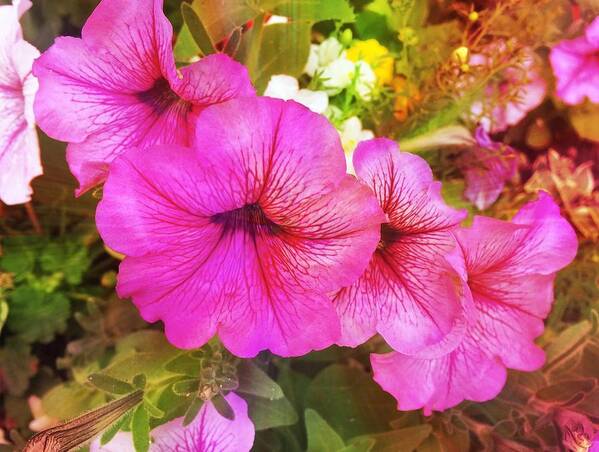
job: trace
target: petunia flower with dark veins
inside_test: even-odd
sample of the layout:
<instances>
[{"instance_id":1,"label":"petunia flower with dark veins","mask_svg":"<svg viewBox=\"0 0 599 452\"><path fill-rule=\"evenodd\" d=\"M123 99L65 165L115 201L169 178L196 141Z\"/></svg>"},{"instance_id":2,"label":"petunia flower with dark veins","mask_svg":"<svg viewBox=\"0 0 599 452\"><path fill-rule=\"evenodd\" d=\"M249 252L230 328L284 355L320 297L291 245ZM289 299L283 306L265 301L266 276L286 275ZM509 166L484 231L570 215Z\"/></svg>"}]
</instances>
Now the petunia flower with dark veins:
<instances>
[{"instance_id":1,"label":"petunia flower with dark veins","mask_svg":"<svg viewBox=\"0 0 599 452\"><path fill-rule=\"evenodd\" d=\"M339 338L339 320L327 294L353 283L363 272L380 238L380 224L386 220L371 190L345 173L345 160L338 133L325 118L292 101L263 98L237 99L205 109L198 124L194 149L170 145L129 151L112 164L95 220L106 244L127 256L121 264L117 291L121 297L131 297L147 321L163 320L167 337L174 345L185 348L200 347L216 333L231 352L246 358L266 349L283 356L293 356L329 346Z\"/></svg>"},{"instance_id":2,"label":"petunia flower with dark veins","mask_svg":"<svg viewBox=\"0 0 599 452\"><path fill-rule=\"evenodd\" d=\"M461 343L451 352L441 356L409 356L395 352L382 355L372 354L371 359L375 380L398 400L398 410L423 409L428 416L433 410L443 410L454 406L466 399L478 402L486 401L496 397L506 383L506 367L523 371L533 371L541 367L544 361L544 351L534 344L534 339L543 332L543 320L549 313L553 299L553 284L556 272L571 262L576 255L577 241L573 228L560 214L559 208L547 193L540 192L539 199L524 206L510 222L475 216L472 227L455 231L463 257L454 260L466 278L472 295L475 311L468 319L466 331Z\"/></svg>"},{"instance_id":3,"label":"petunia flower with dark veins","mask_svg":"<svg viewBox=\"0 0 599 452\"><path fill-rule=\"evenodd\" d=\"M42 173L39 146L33 112L33 100L38 87L37 79L31 75L31 69L34 59L39 56L39 50L23 39L19 19L31 6L30 0L13 0L12 5L0 6L0 201L10 205L24 203L30 200L32 192L30 185L31 180Z\"/></svg>"},{"instance_id":4,"label":"petunia flower with dark veins","mask_svg":"<svg viewBox=\"0 0 599 452\"><path fill-rule=\"evenodd\" d=\"M189 145L194 134L195 119L204 108L239 96L255 96L245 67L222 54L212 55L179 70L175 66L172 48L172 26L162 12L162 0L102 0L84 25L81 39L61 36L34 64L34 74L39 78L40 88L34 107L39 126L51 137L68 142L67 157L70 169L79 182L78 196L106 179L108 164L129 147L146 147L156 144Z\"/></svg>"},{"instance_id":5,"label":"petunia flower with dark veins","mask_svg":"<svg viewBox=\"0 0 599 452\"><path fill-rule=\"evenodd\" d=\"M455 210L445 205L440 195L440 183L434 182L430 167L421 157L400 151L396 142L381 138L360 143L354 155L353 160L357 177L374 191L389 221L382 225L381 240L365 272L359 280L336 294L334 303L342 321L342 335L339 345L357 346L379 332L393 349L411 354L441 343L449 336L454 340L460 336L455 332L460 328L468 301L464 299L463 282L446 257L456 246L451 230L465 218L466 212Z\"/></svg>"},{"instance_id":6,"label":"petunia flower with dark veins","mask_svg":"<svg viewBox=\"0 0 599 452\"><path fill-rule=\"evenodd\" d=\"M218 413L210 401L204 403L195 419L187 426L183 426L183 418L178 418L155 428L150 432L152 443L149 448L149 452L249 452L253 445L255 433L253 424L248 415L247 403L240 397L233 393L229 393L225 398L233 410L234 420L228 420ZM132 435L130 432L119 432L110 442L102 446L98 437L90 446L90 452L135 452Z\"/></svg>"}]
</instances>

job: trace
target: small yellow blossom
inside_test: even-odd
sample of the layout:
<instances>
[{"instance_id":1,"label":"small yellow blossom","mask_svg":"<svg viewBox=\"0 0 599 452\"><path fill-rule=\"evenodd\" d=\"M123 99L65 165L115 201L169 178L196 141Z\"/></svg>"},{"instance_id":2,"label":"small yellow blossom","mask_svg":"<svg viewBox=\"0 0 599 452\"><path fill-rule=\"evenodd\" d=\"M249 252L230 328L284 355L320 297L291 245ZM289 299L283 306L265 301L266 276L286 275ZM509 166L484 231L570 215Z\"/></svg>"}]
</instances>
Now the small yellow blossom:
<instances>
[{"instance_id":1,"label":"small yellow blossom","mask_svg":"<svg viewBox=\"0 0 599 452\"><path fill-rule=\"evenodd\" d=\"M464 46L460 46L454 50L452 54L452 58L458 63L461 65L467 64L469 61L470 52L468 47Z\"/></svg>"},{"instance_id":2,"label":"small yellow blossom","mask_svg":"<svg viewBox=\"0 0 599 452\"><path fill-rule=\"evenodd\" d=\"M369 64L372 68L377 78L377 82L379 86L390 84L393 78L393 71L394 61L387 48L382 45L375 39L369 39L365 41L356 41L347 51L347 58L351 61L356 62L361 60Z\"/></svg>"},{"instance_id":3,"label":"small yellow blossom","mask_svg":"<svg viewBox=\"0 0 599 452\"><path fill-rule=\"evenodd\" d=\"M479 14L477 11L473 11L469 13L468 18L471 22L476 22L479 18Z\"/></svg>"}]
</instances>

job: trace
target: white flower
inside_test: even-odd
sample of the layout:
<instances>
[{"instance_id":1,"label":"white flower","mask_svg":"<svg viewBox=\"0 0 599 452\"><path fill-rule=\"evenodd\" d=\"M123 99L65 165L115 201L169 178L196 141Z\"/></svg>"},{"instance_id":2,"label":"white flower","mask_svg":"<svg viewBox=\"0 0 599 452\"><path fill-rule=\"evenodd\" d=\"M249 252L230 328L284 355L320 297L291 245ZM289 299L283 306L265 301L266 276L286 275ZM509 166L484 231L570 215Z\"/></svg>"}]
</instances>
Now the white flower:
<instances>
[{"instance_id":1,"label":"white flower","mask_svg":"<svg viewBox=\"0 0 599 452\"><path fill-rule=\"evenodd\" d=\"M273 75L264 93L265 96L287 100L293 100L305 106L315 113L323 114L327 109L329 101L327 93L323 91L314 91L306 89L299 89L299 81L293 77L286 75Z\"/></svg>"},{"instance_id":2,"label":"white flower","mask_svg":"<svg viewBox=\"0 0 599 452\"><path fill-rule=\"evenodd\" d=\"M318 52L319 46L315 44L310 44L310 50L308 60L304 69L304 73L308 74L311 77L313 77L319 68L319 61Z\"/></svg>"},{"instance_id":3,"label":"white flower","mask_svg":"<svg viewBox=\"0 0 599 452\"><path fill-rule=\"evenodd\" d=\"M370 130L362 128L362 124L359 118L355 116L352 116L345 121L341 126L339 130L342 144L345 152L347 167L347 172L351 174L355 174L352 158L353 158L353 152L359 143L374 138L374 133Z\"/></svg>"},{"instance_id":4,"label":"white flower","mask_svg":"<svg viewBox=\"0 0 599 452\"><path fill-rule=\"evenodd\" d=\"M289 22L289 21L288 17L275 15L272 15L265 23L264 25L283 24L285 24Z\"/></svg>"},{"instance_id":5,"label":"white flower","mask_svg":"<svg viewBox=\"0 0 599 452\"><path fill-rule=\"evenodd\" d=\"M355 63L355 78L356 76L355 88L358 95L361 99L367 101L371 100L373 91L376 85L377 78L373 70L369 64L364 61L360 60Z\"/></svg>"},{"instance_id":6,"label":"white flower","mask_svg":"<svg viewBox=\"0 0 599 452\"><path fill-rule=\"evenodd\" d=\"M326 92L330 95L336 95L351 84L355 75L356 69L355 63L344 57L335 60L327 66L324 69L321 75Z\"/></svg>"},{"instance_id":7,"label":"white flower","mask_svg":"<svg viewBox=\"0 0 599 452\"><path fill-rule=\"evenodd\" d=\"M318 61L319 67L324 67L328 65L339 58L343 51L343 45L334 37L330 37L323 41L318 48Z\"/></svg>"},{"instance_id":8,"label":"white flower","mask_svg":"<svg viewBox=\"0 0 599 452\"><path fill-rule=\"evenodd\" d=\"M304 69L305 73L312 77L315 75L318 70L322 69L341 57L343 50L342 44L334 37L330 37L324 41L319 45L315 44L311 44L308 60Z\"/></svg>"},{"instance_id":9,"label":"white flower","mask_svg":"<svg viewBox=\"0 0 599 452\"><path fill-rule=\"evenodd\" d=\"M299 83L297 79L291 76L282 74L280 75L273 75L270 80L264 93L265 96L286 100L293 99L299 90Z\"/></svg>"}]
</instances>

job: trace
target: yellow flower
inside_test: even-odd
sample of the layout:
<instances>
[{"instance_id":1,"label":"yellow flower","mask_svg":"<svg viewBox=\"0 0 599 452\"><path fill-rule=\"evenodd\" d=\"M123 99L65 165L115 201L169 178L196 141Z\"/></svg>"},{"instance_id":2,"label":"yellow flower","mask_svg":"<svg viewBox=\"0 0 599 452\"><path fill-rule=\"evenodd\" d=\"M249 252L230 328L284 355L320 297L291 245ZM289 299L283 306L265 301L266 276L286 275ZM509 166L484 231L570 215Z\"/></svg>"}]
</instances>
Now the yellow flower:
<instances>
[{"instance_id":1,"label":"yellow flower","mask_svg":"<svg viewBox=\"0 0 599 452\"><path fill-rule=\"evenodd\" d=\"M394 61L387 48L382 45L375 39L369 39L365 41L356 41L347 51L347 58L351 61L356 62L360 60L364 61L372 67L377 78L377 82L379 86L391 83L393 76L393 71Z\"/></svg>"}]
</instances>

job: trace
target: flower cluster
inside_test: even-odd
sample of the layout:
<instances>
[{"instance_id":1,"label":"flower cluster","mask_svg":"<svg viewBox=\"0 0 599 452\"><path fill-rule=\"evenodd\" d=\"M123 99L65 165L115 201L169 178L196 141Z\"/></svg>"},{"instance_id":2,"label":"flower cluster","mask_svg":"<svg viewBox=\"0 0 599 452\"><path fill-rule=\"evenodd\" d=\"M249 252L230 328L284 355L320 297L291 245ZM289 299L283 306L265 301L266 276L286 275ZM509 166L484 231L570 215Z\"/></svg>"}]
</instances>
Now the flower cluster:
<instances>
[{"instance_id":1,"label":"flower cluster","mask_svg":"<svg viewBox=\"0 0 599 452\"><path fill-rule=\"evenodd\" d=\"M347 47L332 35L319 44L312 44L307 64L303 73L309 77L308 88L300 89L300 83L296 78L286 75L276 75L272 77L264 93L265 96L295 101L309 108L314 112L324 114L339 130L347 161L348 171L353 175L352 154L359 142L374 138L373 131L363 128L362 122L357 113L356 105L367 103L380 96L382 87L392 85L394 70L394 60L389 50L374 39L363 41L355 40ZM398 87L396 91L401 94L402 89ZM347 32L341 38L347 38Z\"/></svg>"}]
</instances>

